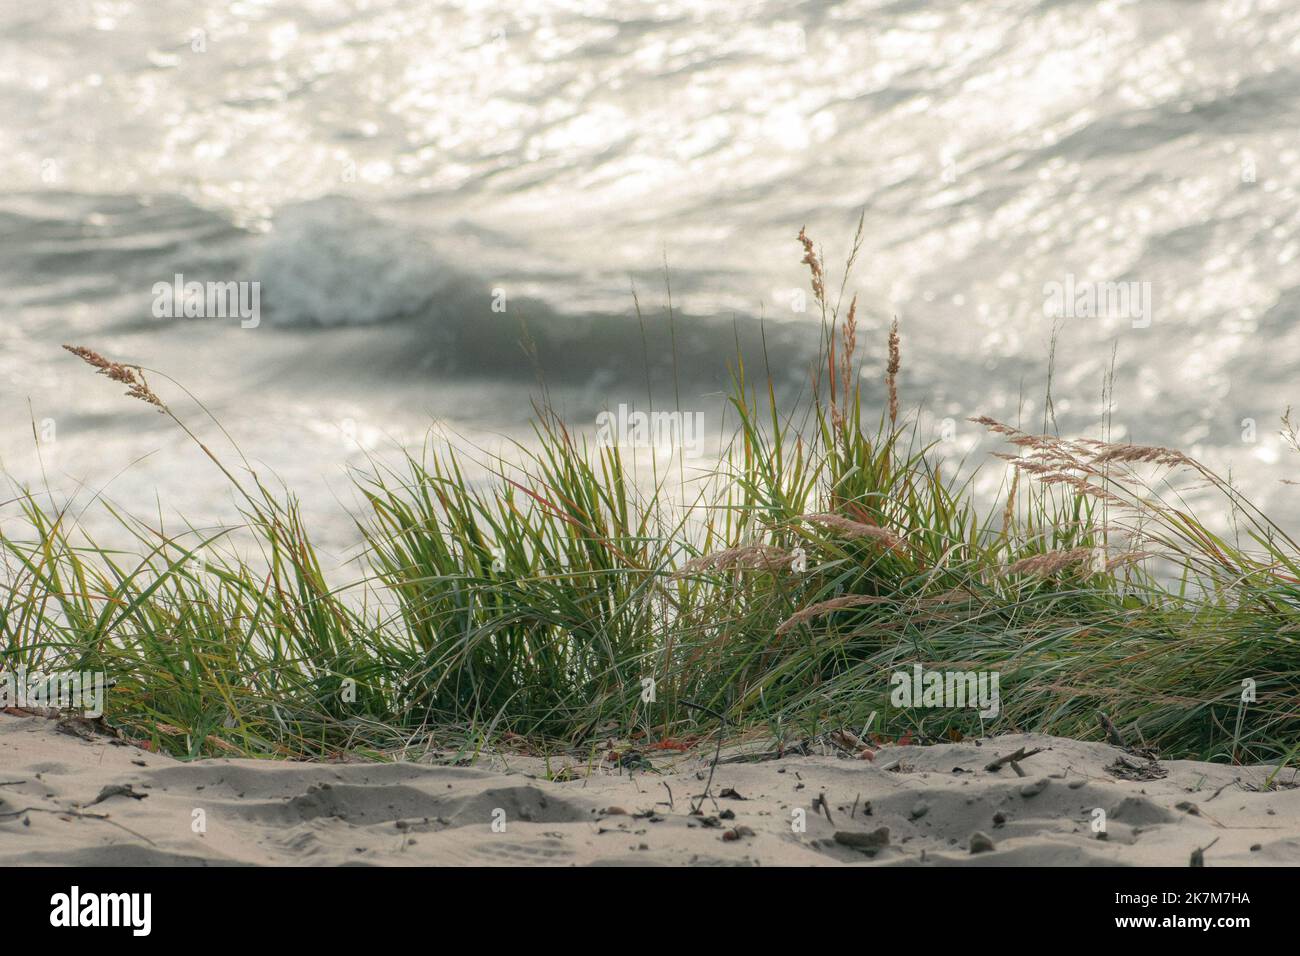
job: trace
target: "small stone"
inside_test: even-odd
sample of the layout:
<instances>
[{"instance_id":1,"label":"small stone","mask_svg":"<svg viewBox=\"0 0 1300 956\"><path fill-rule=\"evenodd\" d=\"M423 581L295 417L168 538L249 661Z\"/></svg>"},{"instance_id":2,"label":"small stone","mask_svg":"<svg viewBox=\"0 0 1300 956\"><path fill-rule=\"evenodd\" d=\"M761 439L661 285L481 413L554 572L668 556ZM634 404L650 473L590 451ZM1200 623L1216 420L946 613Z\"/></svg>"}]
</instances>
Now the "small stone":
<instances>
[{"instance_id":1,"label":"small stone","mask_svg":"<svg viewBox=\"0 0 1300 956\"><path fill-rule=\"evenodd\" d=\"M913 807L909 815L911 820L917 820L922 818L929 812L930 808L928 804L923 800L917 802Z\"/></svg>"},{"instance_id":2,"label":"small stone","mask_svg":"<svg viewBox=\"0 0 1300 956\"><path fill-rule=\"evenodd\" d=\"M1021 796L1025 798L1030 798L1035 797L1043 792L1049 786L1049 780L1046 778L1042 778L1032 783L1021 786L1019 791Z\"/></svg>"},{"instance_id":3,"label":"small stone","mask_svg":"<svg viewBox=\"0 0 1300 956\"><path fill-rule=\"evenodd\" d=\"M890 831L888 827L880 827L875 830L867 833L852 831L836 831L833 836L836 843L866 852L872 855L890 844Z\"/></svg>"},{"instance_id":4,"label":"small stone","mask_svg":"<svg viewBox=\"0 0 1300 956\"><path fill-rule=\"evenodd\" d=\"M994 851L995 847L993 840L985 833L978 831L971 836L969 846L971 854L975 854Z\"/></svg>"}]
</instances>

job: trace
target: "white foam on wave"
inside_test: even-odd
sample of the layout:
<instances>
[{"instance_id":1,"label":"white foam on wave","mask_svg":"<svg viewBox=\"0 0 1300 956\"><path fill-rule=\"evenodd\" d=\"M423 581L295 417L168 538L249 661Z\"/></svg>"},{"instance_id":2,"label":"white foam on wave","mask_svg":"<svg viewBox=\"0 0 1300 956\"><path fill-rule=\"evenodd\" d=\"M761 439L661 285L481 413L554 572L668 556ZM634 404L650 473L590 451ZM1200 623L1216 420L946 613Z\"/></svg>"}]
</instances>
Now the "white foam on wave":
<instances>
[{"instance_id":1,"label":"white foam on wave","mask_svg":"<svg viewBox=\"0 0 1300 956\"><path fill-rule=\"evenodd\" d=\"M454 269L440 262L431 246L419 235L374 216L349 199L328 198L290 206L280 211L253 257L252 274L261 283L268 320L278 324L335 326L377 323L417 314L462 278Z\"/></svg>"}]
</instances>

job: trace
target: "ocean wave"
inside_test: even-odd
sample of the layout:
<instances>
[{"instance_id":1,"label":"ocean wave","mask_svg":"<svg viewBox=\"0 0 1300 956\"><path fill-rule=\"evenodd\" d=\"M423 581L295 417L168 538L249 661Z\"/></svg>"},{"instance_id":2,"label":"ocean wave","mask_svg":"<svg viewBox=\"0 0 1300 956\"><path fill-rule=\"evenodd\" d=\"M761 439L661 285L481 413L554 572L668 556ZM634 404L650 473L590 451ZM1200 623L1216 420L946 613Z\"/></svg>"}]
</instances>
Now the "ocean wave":
<instances>
[{"instance_id":1,"label":"ocean wave","mask_svg":"<svg viewBox=\"0 0 1300 956\"><path fill-rule=\"evenodd\" d=\"M252 258L251 277L263 285L263 305L269 321L284 325L369 325L426 313L440 301L463 299L477 289L474 280L438 258L431 247L418 233L389 224L354 201L339 197L329 197L289 206L277 212L271 229L261 240Z\"/></svg>"}]
</instances>

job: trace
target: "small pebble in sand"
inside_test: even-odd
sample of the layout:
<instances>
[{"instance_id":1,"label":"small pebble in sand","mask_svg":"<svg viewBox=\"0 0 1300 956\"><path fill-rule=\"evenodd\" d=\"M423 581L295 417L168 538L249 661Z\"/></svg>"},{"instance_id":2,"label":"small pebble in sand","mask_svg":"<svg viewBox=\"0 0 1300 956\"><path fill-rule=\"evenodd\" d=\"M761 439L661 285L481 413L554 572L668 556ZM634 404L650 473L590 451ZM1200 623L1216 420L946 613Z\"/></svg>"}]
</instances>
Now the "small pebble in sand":
<instances>
[{"instance_id":1,"label":"small pebble in sand","mask_svg":"<svg viewBox=\"0 0 1300 956\"><path fill-rule=\"evenodd\" d=\"M1049 781L1046 777L1032 783L1023 785L1019 791L1021 796L1027 798L1032 798L1042 793L1049 786Z\"/></svg>"},{"instance_id":2,"label":"small pebble in sand","mask_svg":"<svg viewBox=\"0 0 1300 956\"><path fill-rule=\"evenodd\" d=\"M998 810L993 816L993 823L995 828L1001 827L1005 824L1007 819L1005 814Z\"/></svg>"},{"instance_id":3,"label":"small pebble in sand","mask_svg":"<svg viewBox=\"0 0 1300 956\"><path fill-rule=\"evenodd\" d=\"M969 847L971 854L975 854L994 851L995 847L993 840L986 834L980 831L978 831L971 836Z\"/></svg>"},{"instance_id":4,"label":"small pebble in sand","mask_svg":"<svg viewBox=\"0 0 1300 956\"><path fill-rule=\"evenodd\" d=\"M873 831L865 833L852 831L835 831L834 836L834 841L839 844L861 850L872 855L890 844L890 831L888 827L880 827Z\"/></svg>"},{"instance_id":5,"label":"small pebble in sand","mask_svg":"<svg viewBox=\"0 0 1300 956\"><path fill-rule=\"evenodd\" d=\"M929 812L930 808L926 801L921 800L916 803L911 810L909 815L911 820L917 820L923 817Z\"/></svg>"},{"instance_id":6,"label":"small pebble in sand","mask_svg":"<svg viewBox=\"0 0 1300 956\"><path fill-rule=\"evenodd\" d=\"M754 832L751 828L741 825L726 831L722 835L722 840L729 842L737 841L746 836L753 836Z\"/></svg>"}]
</instances>

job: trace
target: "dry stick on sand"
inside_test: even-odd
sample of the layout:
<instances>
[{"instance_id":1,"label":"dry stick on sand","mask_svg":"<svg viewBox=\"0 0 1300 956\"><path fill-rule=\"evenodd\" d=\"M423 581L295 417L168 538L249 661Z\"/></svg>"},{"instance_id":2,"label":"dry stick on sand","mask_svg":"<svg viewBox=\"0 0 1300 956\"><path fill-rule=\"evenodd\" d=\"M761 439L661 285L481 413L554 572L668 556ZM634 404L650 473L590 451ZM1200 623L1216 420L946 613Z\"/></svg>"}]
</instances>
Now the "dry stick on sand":
<instances>
[{"instance_id":1,"label":"dry stick on sand","mask_svg":"<svg viewBox=\"0 0 1300 956\"><path fill-rule=\"evenodd\" d=\"M826 796L825 792L819 792L818 796L812 801L812 809L816 812L820 810L826 817L829 823L834 827L834 823Z\"/></svg>"},{"instance_id":2,"label":"dry stick on sand","mask_svg":"<svg viewBox=\"0 0 1300 956\"><path fill-rule=\"evenodd\" d=\"M699 797L698 805L692 804L691 815L699 815L705 799L711 796L711 787L715 771L719 761L722 742L725 733L727 722L725 716L712 709L688 700L683 699L681 703L688 707L702 711L712 716L719 721L719 729L715 753L710 769L709 775L704 791Z\"/></svg>"},{"instance_id":3,"label":"dry stick on sand","mask_svg":"<svg viewBox=\"0 0 1300 956\"><path fill-rule=\"evenodd\" d=\"M1189 867L1204 867L1204 852L1211 848L1220 841L1217 836L1211 843L1202 848L1198 847L1193 850L1190 856Z\"/></svg>"},{"instance_id":4,"label":"dry stick on sand","mask_svg":"<svg viewBox=\"0 0 1300 956\"><path fill-rule=\"evenodd\" d=\"M1100 722L1109 742L1113 745L1126 750L1130 748L1109 716L1106 713L1099 710L1097 713Z\"/></svg>"},{"instance_id":5,"label":"dry stick on sand","mask_svg":"<svg viewBox=\"0 0 1300 956\"><path fill-rule=\"evenodd\" d=\"M155 842L144 835L109 818L107 814L101 814L51 808L35 807L27 807L16 811L0 812L0 818L15 817L31 812L40 812L104 822L114 826L133 836L143 840L153 846L158 846Z\"/></svg>"},{"instance_id":6,"label":"dry stick on sand","mask_svg":"<svg viewBox=\"0 0 1300 956\"><path fill-rule=\"evenodd\" d=\"M1023 746L1013 753L1005 756L1000 757L992 761L985 766L985 771L996 772L1003 766L1007 764L1014 764L1041 752L1043 748L1037 748L1027 751Z\"/></svg>"}]
</instances>

